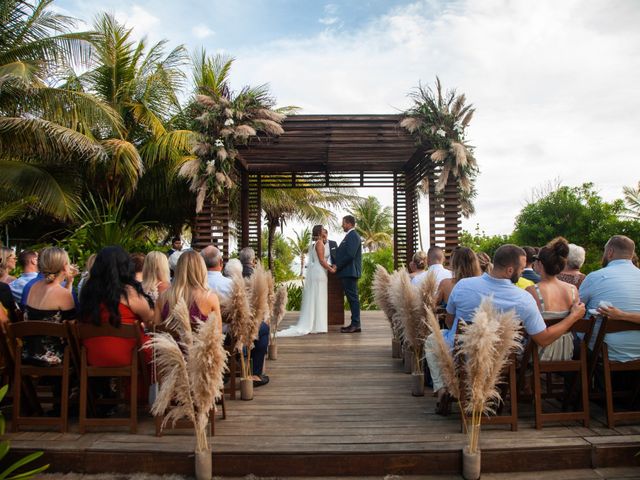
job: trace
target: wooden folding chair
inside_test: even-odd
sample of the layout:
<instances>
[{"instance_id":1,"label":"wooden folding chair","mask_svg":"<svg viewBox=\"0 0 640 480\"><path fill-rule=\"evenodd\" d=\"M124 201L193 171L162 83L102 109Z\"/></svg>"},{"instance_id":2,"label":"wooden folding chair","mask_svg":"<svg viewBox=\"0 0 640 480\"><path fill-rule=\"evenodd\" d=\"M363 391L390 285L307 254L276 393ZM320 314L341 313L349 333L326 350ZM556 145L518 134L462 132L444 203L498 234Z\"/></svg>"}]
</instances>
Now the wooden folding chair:
<instances>
[{"instance_id":1,"label":"wooden folding chair","mask_svg":"<svg viewBox=\"0 0 640 480\"><path fill-rule=\"evenodd\" d=\"M57 426L63 434L68 431L69 380L70 376L71 354L70 348L71 336L67 323L57 323L45 321L24 321L8 325L9 334L13 342L14 358L14 369L12 431L16 433L21 425L34 425ZM56 417L34 416L26 417L22 416L21 395L25 389L24 384L34 377L59 377L61 381L60 404L60 415ZM22 363L23 339L31 336L46 336L59 338L66 344L61 365L43 366L33 366Z\"/></svg>"},{"instance_id":2,"label":"wooden folding chair","mask_svg":"<svg viewBox=\"0 0 640 480\"><path fill-rule=\"evenodd\" d=\"M577 420L582 421L584 427L589 427L589 381L587 357L587 346L591 336L594 323L592 319L581 319L574 324L571 331L575 333L581 333L585 335L580 343L579 360L572 359L560 361L541 361L539 353L540 349L536 343L530 340L526 350L524 358L528 359L531 355L533 366L533 382L535 413L535 429L541 429L544 423ZM553 385L551 377L554 373L566 373L573 372L575 376L568 389L562 392L563 411L568 408L575 390L575 385L579 382L581 390L580 402L582 410L545 413L542 408L543 399L556 396L553 390ZM542 390L541 374L546 374L547 378L546 387L546 395ZM546 320L547 327L562 320ZM559 386L564 389L564 383Z\"/></svg>"},{"instance_id":3,"label":"wooden folding chair","mask_svg":"<svg viewBox=\"0 0 640 480\"><path fill-rule=\"evenodd\" d=\"M164 414L163 415L155 416L155 433L157 437L161 437L163 432L162 425ZM215 436L215 407L212 406L210 413L209 423L211 431L211 435ZM170 333L175 339L175 333L163 325L156 325L154 328L154 333ZM193 426L192 422L185 420L180 420L176 422L175 427L168 427L171 428L192 428ZM220 399L215 403L222 406L222 419L226 419L226 408L224 400L224 391ZM151 381L156 381L159 386L162 380L154 366L152 370L155 374L155 378Z\"/></svg>"},{"instance_id":4,"label":"wooden folding chair","mask_svg":"<svg viewBox=\"0 0 640 480\"><path fill-rule=\"evenodd\" d=\"M75 324L75 335L80 346L81 363L80 368L80 392L79 429L80 433L85 433L87 426L128 426L130 433L137 433L138 376L141 370L144 384L148 385L147 373L143 354L140 350L141 346L141 330L140 325L137 321L133 324L122 324L118 329L107 323L97 326L92 324L80 323ZM87 418L87 406L89 394L88 389L88 379L98 377L109 377L128 378L130 381L129 418ZM86 348L83 344L84 340L96 337L112 337L135 340L131 353L131 363L125 366L111 367L100 367L88 365Z\"/></svg>"},{"instance_id":5,"label":"wooden folding chair","mask_svg":"<svg viewBox=\"0 0 640 480\"><path fill-rule=\"evenodd\" d=\"M231 400L236 400L236 392L239 387L237 380L240 368L240 353L235 350L233 346L235 342L231 341L229 345L224 344L228 354L228 372L229 378L228 385L224 389L224 394L229 394Z\"/></svg>"},{"instance_id":6,"label":"wooden folding chair","mask_svg":"<svg viewBox=\"0 0 640 480\"><path fill-rule=\"evenodd\" d=\"M629 389L625 390L614 390L612 382L612 374L616 372L636 372L640 376L640 359L625 362L613 361L609 359L608 346L604 340L606 334L640 330L640 324L618 320L614 320L604 317L601 324L595 341L591 366L591 373L597 368L599 358L602 358L602 365L604 377L605 398L608 428L614 428L619 421L640 420L640 410L633 410L634 402L640 402L640 382L628 385ZM615 411L614 399L625 399L629 401L630 409L622 411Z\"/></svg>"}]
</instances>

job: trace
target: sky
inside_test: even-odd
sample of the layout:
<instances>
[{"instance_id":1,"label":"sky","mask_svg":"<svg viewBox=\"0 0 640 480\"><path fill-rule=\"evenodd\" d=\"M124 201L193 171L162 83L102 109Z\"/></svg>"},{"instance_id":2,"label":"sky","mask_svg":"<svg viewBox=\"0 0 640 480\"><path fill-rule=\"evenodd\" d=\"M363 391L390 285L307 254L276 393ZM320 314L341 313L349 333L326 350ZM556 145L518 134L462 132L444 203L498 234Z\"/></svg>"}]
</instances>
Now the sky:
<instances>
[{"instance_id":1,"label":"sky","mask_svg":"<svg viewBox=\"0 0 640 480\"><path fill-rule=\"evenodd\" d=\"M467 134L482 172L477 181L476 215L463 221L463 228L474 231L477 223L488 234L510 234L517 213L537 192L556 184L575 186L591 181L606 200L622 197L622 187L640 182L640 160L634 141L640 129L640 2L636 0L515 0L451 1L349 0L325 2L317 0L181 0L103 0L89 3L84 0L57 0L55 8L90 24L98 11L110 11L134 30L135 37L147 36L151 42L167 38L170 45L184 44L192 51L203 46L210 53L224 52L236 58L231 75L233 88L268 83L279 105L296 105L306 114L398 113L411 106L407 94L419 84L433 85L437 74L446 88L456 88L477 108ZM392 205L391 191L366 191L362 194L375 193L385 204Z\"/></svg>"}]
</instances>

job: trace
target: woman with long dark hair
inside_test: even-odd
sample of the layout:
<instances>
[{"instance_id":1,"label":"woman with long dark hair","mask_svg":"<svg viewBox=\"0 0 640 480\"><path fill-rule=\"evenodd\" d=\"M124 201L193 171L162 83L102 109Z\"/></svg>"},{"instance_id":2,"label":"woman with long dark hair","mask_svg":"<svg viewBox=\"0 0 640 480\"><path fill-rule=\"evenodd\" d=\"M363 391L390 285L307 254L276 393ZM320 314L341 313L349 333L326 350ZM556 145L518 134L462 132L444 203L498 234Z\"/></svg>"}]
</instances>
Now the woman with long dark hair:
<instances>
[{"instance_id":1,"label":"woman with long dark hair","mask_svg":"<svg viewBox=\"0 0 640 480\"><path fill-rule=\"evenodd\" d=\"M89 277L81 291L79 321L99 326L108 323L117 328L124 324L132 324L137 320L144 324L151 324L153 317L153 304L150 298L144 293L140 282L135 280L134 267L128 253L119 246L110 246L102 249L97 255ZM87 359L89 364L95 366L124 366L130 363L135 340L110 337L97 337L84 340L84 344L87 349Z\"/></svg>"}]
</instances>

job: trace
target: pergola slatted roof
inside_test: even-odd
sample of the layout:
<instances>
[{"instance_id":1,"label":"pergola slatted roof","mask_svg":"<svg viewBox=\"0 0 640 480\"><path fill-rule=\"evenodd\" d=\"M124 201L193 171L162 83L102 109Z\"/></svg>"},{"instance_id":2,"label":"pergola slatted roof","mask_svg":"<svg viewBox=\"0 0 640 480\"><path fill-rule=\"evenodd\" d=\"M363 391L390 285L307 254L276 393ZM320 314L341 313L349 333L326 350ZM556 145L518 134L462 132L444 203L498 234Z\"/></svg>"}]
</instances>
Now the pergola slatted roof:
<instances>
[{"instance_id":1,"label":"pergola slatted roof","mask_svg":"<svg viewBox=\"0 0 640 480\"><path fill-rule=\"evenodd\" d=\"M408 263L418 247L418 185L425 176L429 181L429 205L430 245L438 244L450 251L457 244L460 227L460 209L458 201L456 180L450 178L442 194L437 196L433 189L442 168L426 158L424 150L405 129L400 127L401 115L294 115L286 118L283 124L284 133L278 137L258 136L246 146L239 149L238 173L241 179L241 204L240 247L252 246L259 256L262 248L262 218L261 193L263 189L342 187L388 187L393 189L394 249L396 267L400 262ZM194 244L203 246L216 241L227 257L229 250L229 197L218 199L215 204L207 202L194 227Z\"/></svg>"},{"instance_id":2,"label":"pergola slatted roof","mask_svg":"<svg viewBox=\"0 0 640 480\"><path fill-rule=\"evenodd\" d=\"M412 136L399 126L400 115L295 115L287 118L282 125L286 133L277 138L261 137L252 141L240 154L243 165L248 172L274 173L283 172L315 172L382 171L390 172L401 170L416 153L418 149Z\"/></svg>"}]
</instances>

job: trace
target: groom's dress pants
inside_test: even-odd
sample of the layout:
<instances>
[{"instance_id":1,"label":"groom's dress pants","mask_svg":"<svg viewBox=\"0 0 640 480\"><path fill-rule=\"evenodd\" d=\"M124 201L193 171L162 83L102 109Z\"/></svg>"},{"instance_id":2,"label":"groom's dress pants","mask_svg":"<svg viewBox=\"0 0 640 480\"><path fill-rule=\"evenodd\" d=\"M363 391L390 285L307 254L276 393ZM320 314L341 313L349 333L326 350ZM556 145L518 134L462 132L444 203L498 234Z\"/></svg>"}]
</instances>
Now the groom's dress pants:
<instances>
[{"instance_id":1,"label":"groom's dress pants","mask_svg":"<svg viewBox=\"0 0 640 480\"><path fill-rule=\"evenodd\" d=\"M357 287L358 279L354 277L343 277L342 280L343 289L349 304L351 312L351 325L360 328L360 307L358 291Z\"/></svg>"}]
</instances>

